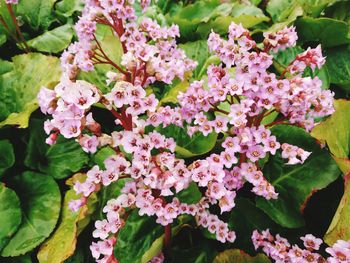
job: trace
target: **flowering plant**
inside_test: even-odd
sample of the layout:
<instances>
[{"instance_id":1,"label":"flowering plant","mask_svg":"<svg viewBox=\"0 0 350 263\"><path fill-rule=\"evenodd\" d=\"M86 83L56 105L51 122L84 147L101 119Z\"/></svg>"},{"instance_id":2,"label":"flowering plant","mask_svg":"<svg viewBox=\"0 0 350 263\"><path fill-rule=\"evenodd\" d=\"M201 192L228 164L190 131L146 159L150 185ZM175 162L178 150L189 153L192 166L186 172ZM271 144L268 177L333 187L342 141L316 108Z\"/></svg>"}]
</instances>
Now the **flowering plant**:
<instances>
[{"instance_id":1,"label":"flowering plant","mask_svg":"<svg viewBox=\"0 0 350 263\"><path fill-rule=\"evenodd\" d=\"M66 182L72 187L65 199L66 213L73 217L74 231L79 232L80 218L89 214L94 226L92 233L93 240L89 246L93 260L97 262L177 262L173 246L177 238L188 229L207 242L222 246L218 251L247 245L263 251L262 260L280 262L350 262L350 241L340 237L325 249L322 240L304 230L293 233L301 236L305 249L292 245L278 234L272 235L270 231L285 233L290 229L304 227L302 215L313 192L322 189L337 179L340 173L336 161L343 172L348 167L338 159L333 160L325 146L333 151L331 139L321 128L336 117L340 107L334 99L335 92L324 88L325 80L320 74L326 61L320 45L299 52L297 44L298 36L295 26L284 26L276 30L266 30L259 38L241 24L230 21L226 32L217 33L212 27L204 44L209 54L205 64L194 56L189 57L183 44L178 44L182 25L161 23L152 17L150 1L141 1L137 4L132 0L122 1L86 0L85 5L74 27L78 38L61 55L61 77L54 87L41 87L37 99L41 112L49 116L43 124L49 146L46 155L50 156L50 149L57 149L68 139L82 156L92 155L92 162L82 159L82 164L71 164L67 169L73 172L81 171ZM54 252L45 250L44 244L37 257L43 262ZM57 179L62 179L67 171L61 167L51 168ZM252 227L241 229L240 216L253 220ZM97 216L92 208L98 201L101 213ZM56 242L55 235L45 244L50 248ZM5 247L3 256L12 256L10 247ZM228 250L214 258L217 263L226 255ZM292 51L297 51L292 57L280 57ZM129 247L134 245L137 251L127 254ZM267 222L255 221L246 212ZM62 154L68 154L67 146L61 146ZM19 1L5 1L10 6ZM31 134L30 145L36 139ZM212 256L202 261L209 262ZM28 174L21 177L29 179ZM30 156L25 162L30 163Z\"/></svg>"}]
</instances>

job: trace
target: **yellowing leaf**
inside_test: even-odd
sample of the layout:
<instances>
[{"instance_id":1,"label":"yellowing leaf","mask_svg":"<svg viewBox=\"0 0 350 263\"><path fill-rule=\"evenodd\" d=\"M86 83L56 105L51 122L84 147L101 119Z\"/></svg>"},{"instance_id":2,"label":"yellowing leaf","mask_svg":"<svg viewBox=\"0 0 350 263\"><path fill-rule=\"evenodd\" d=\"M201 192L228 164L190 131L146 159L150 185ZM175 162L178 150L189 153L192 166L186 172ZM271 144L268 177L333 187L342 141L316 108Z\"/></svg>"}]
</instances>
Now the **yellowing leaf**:
<instances>
[{"instance_id":1,"label":"yellowing leaf","mask_svg":"<svg viewBox=\"0 0 350 263\"><path fill-rule=\"evenodd\" d=\"M268 257L263 254L258 254L257 256L253 257L243 251L242 251L238 249L230 249L222 252L216 256L213 262L214 263L268 263L272 262L268 259Z\"/></svg>"},{"instance_id":2,"label":"yellowing leaf","mask_svg":"<svg viewBox=\"0 0 350 263\"><path fill-rule=\"evenodd\" d=\"M350 238L349 217L350 219L350 184L349 182L350 178L350 174L345 175L345 185L344 194L338 207L334 217L328 229L324 238L325 242L329 245L333 245L338 239L345 240L349 240Z\"/></svg>"},{"instance_id":3,"label":"yellowing leaf","mask_svg":"<svg viewBox=\"0 0 350 263\"><path fill-rule=\"evenodd\" d=\"M74 252L76 247L77 237L77 222L84 218L88 210L87 206L83 206L79 211L73 212L69 209L68 205L69 201L73 200L78 198L75 193L76 192L72 189L67 191L65 197L60 222L58 227L51 237L42 244L38 253L37 257L40 263L60 263L70 257Z\"/></svg>"},{"instance_id":4,"label":"yellowing leaf","mask_svg":"<svg viewBox=\"0 0 350 263\"><path fill-rule=\"evenodd\" d=\"M346 175L350 169L350 163L348 159L350 148L350 120L349 116L350 108L350 101L344 100L335 100L334 102L335 112L332 116L317 126L312 130L311 135L316 138L323 143L326 143L334 157L335 160L340 168Z\"/></svg>"}]
</instances>

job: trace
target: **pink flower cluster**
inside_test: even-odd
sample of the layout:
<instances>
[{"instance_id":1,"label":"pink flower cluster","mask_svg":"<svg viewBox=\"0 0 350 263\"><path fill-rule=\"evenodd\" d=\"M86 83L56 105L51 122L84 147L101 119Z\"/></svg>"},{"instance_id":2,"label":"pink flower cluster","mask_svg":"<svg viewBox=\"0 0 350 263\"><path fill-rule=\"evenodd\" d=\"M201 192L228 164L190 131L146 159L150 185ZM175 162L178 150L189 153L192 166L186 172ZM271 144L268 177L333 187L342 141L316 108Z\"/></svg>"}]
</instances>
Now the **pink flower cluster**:
<instances>
[{"instance_id":1,"label":"pink flower cluster","mask_svg":"<svg viewBox=\"0 0 350 263\"><path fill-rule=\"evenodd\" d=\"M85 71L92 71L95 64L107 64L112 62L104 51L95 34L98 24L108 25L114 30L114 34L118 36L121 42L124 53L121 60L121 65L125 67L127 71L115 64L124 75L123 77L134 84L143 86L158 81L162 81L170 84L175 77L183 78L186 71L192 70L196 67L197 63L187 58L183 50L177 48L175 38L179 36L179 30L178 26L174 25L168 28L159 26L156 21L154 21L149 18L144 18L139 25L136 20L135 10L132 8L133 0L123 1L114 0L110 1L100 0L98 1L87 1L81 17L75 26L79 41L71 45L63 54L61 59L63 71L73 80L76 76L79 69ZM150 1L141 1L141 6L146 9ZM133 76L129 75L132 71Z\"/></svg>"},{"instance_id":2,"label":"pink flower cluster","mask_svg":"<svg viewBox=\"0 0 350 263\"><path fill-rule=\"evenodd\" d=\"M283 158L288 159L288 164L303 163L311 153L292 145L279 143L269 129L272 125L283 124L296 125L309 130L314 126L313 118L326 116L333 112L333 93L321 89L321 82L318 78L302 77L299 73L307 67L319 67L325 62L318 49L310 49L296 58L279 77L267 71L274 59L269 52L295 45L296 37L294 28L287 28L279 32L265 35L264 50L259 49L246 30L241 25L231 24L227 41L212 31L208 40L209 49L221 59L222 64L209 66L207 71L208 79L193 82L187 91L179 94L177 107L161 106L153 94L147 95L144 87L156 81L171 83L174 78L183 78L185 72L193 70L197 64L186 57L184 51L178 48L175 39L179 34L178 26L161 27L153 20L144 17L137 25L132 1L104 0L86 0L86 5L82 16L76 26L79 41L70 46L62 56L63 78L54 90L43 88L38 95L38 100L43 113L52 115L52 119L45 122L45 130L49 136L46 142L54 144L59 133L66 138L75 138L85 152L93 153L104 146L112 148L116 152L104 161L104 168L96 165L88 171L84 182L76 181L73 188L82 198L70 202L69 206L74 212L84 205L91 194L121 179L127 179L120 196L108 201L103 210L107 219L96 221L93 236L102 240L92 243L91 249L96 262L114 262L113 251L117 233L124 224L131 210L136 208L140 216L154 216L159 224L169 228L176 218L184 214L193 216L199 226L207 229L221 242L234 242L235 234L219 216L209 212L212 206L218 206L223 214L234 209L237 192L247 182L253 185L252 192L267 199L276 199L278 194L262 173L260 163L269 155L274 155L281 149ZM144 128L148 125L165 126L172 124L183 127L191 137L200 132L206 136L212 133L224 133L224 140L218 147L219 151L189 163L175 156L176 143L173 138L168 138L155 131L147 133ZM106 55L95 35L97 24L108 25L120 40L124 51L120 66ZM105 95L95 86L85 81L75 79L79 70L92 71L95 64L110 64L117 72L107 72L109 91ZM94 120L90 108L97 103L103 105L115 118L118 129L110 134L104 134L101 125ZM188 204L180 201L175 195L187 189L192 184L197 185L202 195L198 203ZM279 113L280 118L264 125L262 121L275 112ZM140 1L144 8L150 1ZM296 64L299 70L293 71ZM161 255L155 261L163 259Z\"/></svg>"},{"instance_id":3,"label":"pink flower cluster","mask_svg":"<svg viewBox=\"0 0 350 263\"><path fill-rule=\"evenodd\" d=\"M48 114L52 115L53 119L46 121L44 125L45 132L50 135L47 140L47 143L54 144L58 135L61 134L66 138L71 138L81 136L81 131L86 127L87 129L94 130L97 134L100 127L93 119L91 114L85 115L92 105L96 103L100 100L100 94L98 89L93 85L85 81L79 80L75 82L65 79L64 79L52 90L43 87L38 94L38 101L42 112ZM85 147L89 149L95 147L97 138L95 137L85 137L82 143ZM92 144L89 148L85 146Z\"/></svg>"},{"instance_id":4,"label":"pink flower cluster","mask_svg":"<svg viewBox=\"0 0 350 263\"><path fill-rule=\"evenodd\" d=\"M252 239L255 249L262 248L263 252L270 257L277 263L295 263L312 262L345 263L350 262L350 240L348 241L339 240L331 247L326 248L326 252L331 255L331 256L326 259L320 254L315 251L320 250L320 245L323 243L321 239L317 238L310 234L300 238L302 239L305 249L301 248L297 245L292 245L284 238L279 235L273 236L268 229L260 233L256 230L252 233Z\"/></svg>"},{"instance_id":5,"label":"pink flower cluster","mask_svg":"<svg viewBox=\"0 0 350 263\"><path fill-rule=\"evenodd\" d=\"M5 3L8 4L18 4L18 0L5 0Z\"/></svg>"}]
</instances>

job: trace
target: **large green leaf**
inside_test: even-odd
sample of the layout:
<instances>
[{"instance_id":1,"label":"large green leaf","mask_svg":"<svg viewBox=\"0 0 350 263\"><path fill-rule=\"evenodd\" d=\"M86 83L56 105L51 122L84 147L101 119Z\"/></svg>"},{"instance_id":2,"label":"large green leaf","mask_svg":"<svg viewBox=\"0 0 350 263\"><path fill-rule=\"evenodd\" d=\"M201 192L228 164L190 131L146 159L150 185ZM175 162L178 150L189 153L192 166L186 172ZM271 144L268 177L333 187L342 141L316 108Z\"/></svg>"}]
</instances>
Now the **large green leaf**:
<instances>
[{"instance_id":1,"label":"large green leaf","mask_svg":"<svg viewBox=\"0 0 350 263\"><path fill-rule=\"evenodd\" d=\"M18 230L3 250L1 256L5 257L22 255L36 247L49 236L55 227L60 214L61 198L60 191L58 186L52 177L32 172L24 172L24 173L14 178L14 183L16 192L20 198L22 211L23 213L22 222Z\"/></svg>"},{"instance_id":2,"label":"large green leaf","mask_svg":"<svg viewBox=\"0 0 350 263\"><path fill-rule=\"evenodd\" d=\"M328 229L324 238L325 242L331 246L338 240L349 240L350 238L349 217L350 219L350 183L349 185L350 173L345 178L345 185L344 194L341 200L333 219Z\"/></svg>"},{"instance_id":3,"label":"large green leaf","mask_svg":"<svg viewBox=\"0 0 350 263\"><path fill-rule=\"evenodd\" d=\"M52 87L59 81L61 74L59 59L51 56L47 56L37 53L30 53L13 57L13 70L0 75L0 122L0 127L7 125L17 125L22 128L27 128L30 114L38 107L36 100L37 93L42 86Z\"/></svg>"},{"instance_id":4,"label":"large green leaf","mask_svg":"<svg viewBox=\"0 0 350 263\"><path fill-rule=\"evenodd\" d=\"M263 11L259 8L253 5L247 5L243 4L235 3L232 8L231 12L225 16L219 16L214 20L208 24L202 25L197 29L200 35L205 37L209 33L211 29L220 34L227 34L229 26L233 21L237 24L242 24L246 28L250 28L255 26L263 22L266 22L270 20L267 16L264 15Z\"/></svg>"},{"instance_id":5,"label":"large green leaf","mask_svg":"<svg viewBox=\"0 0 350 263\"><path fill-rule=\"evenodd\" d=\"M114 62L119 65L120 65L121 58L123 54L122 46L120 40L115 36L113 32L109 26L99 25L96 32L96 36L102 47L107 56ZM112 71L117 72L117 71L113 66L109 65L99 65L95 65L95 70L91 72L80 72L78 76L78 80L79 79L85 80L95 85L104 93L110 92L110 88L106 84L107 79L106 74L108 71Z\"/></svg>"},{"instance_id":6,"label":"large green leaf","mask_svg":"<svg viewBox=\"0 0 350 263\"><path fill-rule=\"evenodd\" d=\"M51 176L57 179L65 178L79 171L82 167L88 163L89 159L88 154L84 152L79 144L73 139L68 140L59 135L56 144L49 146L45 143L45 138L46 136L43 129L43 124L42 120L32 119L30 127L30 132L28 146L26 149L26 155L24 163L29 168L38 170Z\"/></svg>"},{"instance_id":7,"label":"large green leaf","mask_svg":"<svg viewBox=\"0 0 350 263\"><path fill-rule=\"evenodd\" d=\"M175 195L180 201L182 203L191 204L198 203L200 200L202 196L202 195L196 183L192 182L189 185L189 187L181 191Z\"/></svg>"},{"instance_id":8,"label":"large green leaf","mask_svg":"<svg viewBox=\"0 0 350 263\"><path fill-rule=\"evenodd\" d=\"M269 263L271 262L267 256L263 254L257 254L259 255L253 257L241 250L237 249L230 249L222 252L217 255L214 260L213 263Z\"/></svg>"},{"instance_id":9,"label":"large green leaf","mask_svg":"<svg viewBox=\"0 0 350 263\"><path fill-rule=\"evenodd\" d=\"M57 140L57 143L50 147L46 153L45 158L46 156L48 162L47 167L42 167L42 171L52 176L57 179L65 178L80 170L85 164L87 164L89 159L87 154L83 151L80 145L74 140L68 140L61 137Z\"/></svg>"},{"instance_id":10,"label":"large green leaf","mask_svg":"<svg viewBox=\"0 0 350 263\"><path fill-rule=\"evenodd\" d=\"M330 78L330 82L337 85L341 87L347 91L350 91L350 67L349 63L350 59L350 46L344 46L331 49L327 49L326 56L327 56L326 63L329 72Z\"/></svg>"},{"instance_id":11,"label":"large green leaf","mask_svg":"<svg viewBox=\"0 0 350 263\"><path fill-rule=\"evenodd\" d=\"M201 237L195 236L190 236L189 238L192 242L189 244L182 244L179 242L178 246L173 246L172 251L172 260L169 260L169 262L174 263L179 263L177 262L186 263L203 263L212 262L218 252L215 246L216 241L206 239Z\"/></svg>"},{"instance_id":12,"label":"large green leaf","mask_svg":"<svg viewBox=\"0 0 350 263\"><path fill-rule=\"evenodd\" d=\"M287 19L293 11L296 6L300 6L306 14L314 17L318 17L324 8L328 5L337 1L335 0L270 0L267 5L266 10L270 15L274 22L282 22L287 20Z\"/></svg>"},{"instance_id":13,"label":"large green leaf","mask_svg":"<svg viewBox=\"0 0 350 263\"><path fill-rule=\"evenodd\" d=\"M296 228L304 226L305 223L302 214L302 210L311 194L315 191L324 188L338 177L340 172L336 164L328 152L320 147L312 137L300 128L292 126L285 126L281 125L273 128L272 131L281 143L288 143L299 146L308 151L313 152L303 164L293 165L285 165L286 161L282 159L279 153L272 157L264 167L264 176L272 183L279 195L277 200L267 200L259 196L256 201L258 207L271 217L273 220L282 226L289 228Z\"/></svg>"},{"instance_id":14,"label":"large green leaf","mask_svg":"<svg viewBox=\"0 0 350 263\"><path fill-rule=\"evenodd\" d=\"M157 130L160 133L168 137L174 138L176 145L176 150L177 155L186 158L204 154L208 152L214 148L216 142L217 136L216 132L211 133L207 136L205 136L199 132L195 133L191 138L185 130L179 127L174 125L170 125L169 127L163 128L158 127Z\"/></svg>"},{"instance_id":15,"label":"large green leaf","mask_svg":"<svg viewBox=\"0 0 350 263\"><path fill-rule=\"evenodd\" d=\"M143 255L151 246L154 241L162 235L163 231L163 227L155 223L155 219L151 217L145 216L140 217L137 210L133 210L127 219L125 226L121 229L118 235L118 241L116 245L114 250L114 254L117 259L119 263L128 263L132 262L139 263Z\"/></svg>"},{"instance_id":16,"label":"large green leaf","mask_svg":"<svg viewBox=\"0 0 350 263\"><path fill-rule=\"evenodd\" d=\"M327 144L335 160L340 168L344 174L348 173L350 169L350 162L349 158L350 150L350 120L349 116L350 108L350 101L344 100L334 100L335 113L327 119L313 129L311 135L323 143Z\"/></svg>"},{"instance_id":17,"label":"large green leaf","mask_svg":"<svg viewBox=\"0 0 350 263\"><path fill-rule=\"evenodd\" d=\"M326 9L326 16L329 17L339 20L346 21L344 22L350 23L350 6L348 1L340 1L338 2Z\"/></svg>"},{"instance_id":18,"label":"large green leaf","mask_svg":"<svg viewBox=\"0 0 350 263\"><path fill-rule=\"evenodd\" d=\"M16 232L21 222L21 214L22 214L20 206L20 202L18 197L14 191L4 186L4 184L0 183L0 226L1 224L0 233L0 251L2 250Z\"/></svg>"},{"instance_id":19,"label":"large green leaf","mask_svg":"<svg viewBox=\"0 0 350 263\"><path fill-rule=\"evenodd\" d=\"M322 47L329 47L338 46L344 44L350 43L349 26L346 22L329 18L322 17L318 18L304 17L297 20L295 24L297 28L298 36L301 41L310 42L314 42L321 43Z\"/></svg>"},{"instance_id":20,"label":"large green leaf","mask_svg":"<svg viewBox=\"0 0 350 263\"><path fill-rule=\"evenodd\" d=\"M183 43L185 44L180 44L179 47L185 51L187 56L198 63L197 67L194 72L194 78L198 77L199 71L200 73L204 65L210 54L209 53L207 42L206 40L196 40L198 41Z\"/></svg>"},{"instance_id":21,"label":"large green leaf","mask_svg":"<svg viewBox=\"0 0 350 263\"><path fill-rule=\"evenodd\" d=\"M177 96L178 96L180 92L185 92L188 88L190 84L188 80L186 79L180 82L176 81L170 88L168 92L166 92L164 96L160 101L160 105L164 104L165 103L174 103L174 104L178 103L178 101Z\"/></svg>"},{"instance_id":22,"label":"large green leaf","mask_svg":"<svg viewBox=\"0 0 350 263\"><path fill-rule=\"evenodd\" d=\"M53 235L42 244L38 253L37 257L40 263L60 263L72 256L74 252L76 247L78 230L77 223L86 215L87 211L87 207L86 205L81 208L76 212L72 212L69 208L68 203L72 200L78 198L73 189L66 192L65 196L59 224Z\"/></svg>"},{"instance_id":23,"label":"large green leaf","mask_svg":"<svg viewBox=\"0 0 350 263\"><path fill-rule=\"evenodd\" d=\"M293 62L297 55L303 52L305 50L298 46L294 46L296 47L287 48L287 49L274 54L274 65L277 70L280 74L289 66L291 62ZM326 65L325 65L319 70L317 67L314 72L310 69L312 68L307 68L304 73L304 76L310 76L313 78L317 76L322 82L322 88L324 89L328 89L330 84L330 78L328 70Z\"/></svg>"},{"instance_id":24,"label":"large green leaf","mask_svg":"<svg viewBox=\"0 0 350 263\"><path fill-rule=\"evenodd\" d=\"M17 9L17 14L21 16L27 24L28 23L36 32L40 29L48 29L51 24L55 19L53 16L53 9L54 5L57 0L20 0Z\"/></svg>"},{"instance_id":25,"label":"large green leaf","mask_svg":"<svg viewBox=\"0 0 350 263\"><path fill-rule=\"evenodd\" d=\"M82 11L84 3L83 0L63 0L55 4L56 9L55 10L57 13L66 17L70 17L76 12Z\"/></svg>"},{"instance_id":26,"label":"large green leaf","mask_svg":"<svg viewBox=\"0 0 350 263\"><path fill-rule=\"evenodd\" d=\"M254 254L255 250L252 243L251 236L254 230L263 230L268 229L272 230L276 232L280 232L280 227L265 213L261 209L257 208L253 202L246 198L239 197L235 201L236 205L235 206L230 213L230 216L228 221L230 228L236 232L236 237L235 246L245 250L246 252Z\"/></svg>"},{"instance_id":27,"label":"large green leaf","mask_svg":"<svg viewBox=\"0 0 350 263\"><path fill-rule=\"evenodd\" d=\"M34 38L27 42L30 47L35 50L42 52L54 53L58 53L62 51L67 48L71 41L73 37L73 29L71 25L67 24L62 26L61 26L54 29L46 32L41 35Z\"/></svg>"},{"instance_id":28,"label":"large green leaf","mask_svg":"<svg viewBox=\"0 0 350 263\"><path fill-rule=\"evenodd\" d=\"M15 157L13 147L11 143L7 140L0 140L0 153L1 151L0 160L0 178L4 172L9 168L12 167L15 162Z\"/></svg>"}]
</instances>

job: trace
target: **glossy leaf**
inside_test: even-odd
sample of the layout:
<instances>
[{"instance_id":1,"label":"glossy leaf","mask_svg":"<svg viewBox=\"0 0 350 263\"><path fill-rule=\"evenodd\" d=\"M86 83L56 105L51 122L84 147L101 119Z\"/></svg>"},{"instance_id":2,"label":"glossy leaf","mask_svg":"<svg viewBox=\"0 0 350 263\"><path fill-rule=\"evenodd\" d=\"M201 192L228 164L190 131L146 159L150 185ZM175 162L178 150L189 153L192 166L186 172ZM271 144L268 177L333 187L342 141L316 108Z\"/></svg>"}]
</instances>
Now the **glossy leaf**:
<instances>
[{"instance_id":1,"label":"glossy leaf","mask_svg":"<svg viewBox=\"0 0 350 263\"><path fill-rule=\"evenodd\" d=\"M191 204L198 203L200 200L202 196L201 192L200 192L198 187L196 183L192 182L189 185L189 187L183 190L176 194L176 196L180 201L182 203Z\"/></svg>"},{"instance_id":2,"label":"glossy leaf","mask_svg":"<svg viewBox=\"0 0 350 263\"><path fill-rule=\"evenodd\" d=\"M261 197L257 198L256 203L258 207L271 217L274 221L282 226L289 228L296 228L304 226L305 222L302 216L302 208L306 203L312 192L323 188L332 182L339 176L340 172L336 164L325 148L321 149L314 139L303 130L292 126L285 126L281 125L273 128L273 132L281 143L286 142L300 147L312 153L303 165L285 165L286 161L277 152L276 156L272 156L265 166L263 171L265 176L272 184L279 194L278 199L269 201Z\"/></svg>"},{"instance_id":3,"label":"glossy leaf","mask_svg":"<svg viewBox=\"0 0 350 263\"><path fill-rule=\"evenodd\" d=\"M30 47L35 50L42 52L54 53L58 53L62 51L67 48L71 41L73 37L73 29L71 25L67 24L62 26L61 26L54 29L50 31L48 31L37 37L27 42Z\"/></svg>"},{"instance_id":4,"label":"glossy leaf","mask_svg":"<svg viewBox=\"0 0 350 263\"><path fill-rule=\"evenodd\" d=\"M252 243L251 236L254 230L262 230L269 229L272 231L280 232L281 228L265 213L262 210L255 206L253 202L246 198L238 197L235 201L236 205L235 206L230 213L230 216L228 222L230 228L236 232L236 237L235 246L245 250L248 253L255 253L254 247Z\"/></svg>"},{"instance_id":5,"label":"glossy leaf","mask_svg":"<svg viewBox=\"0 0 350 263\"><path fill-rule=\"evenodd\" d=\"M335 18L333 19L341 20L345 22L350 23L350 6L348 2L349 1L340 1L327 8L325 14L328 17Z\"/></svg>"},{"instance_id":6,"label":"glossy leaf","mask_svg":"<svg viewBox=\"0 0 350 263\"><path fill-rule=\"evenodd\" d=\"M323 143L325 143L329 148L339 166L342 170L345 175L350 171L350 162L347 166L341 159L349 160L350 148L350 120L348 116L350 109L350 101L344 100L334 100L335 113L313 129L311 135Z\"/></svg>"},{"instance_id":7,"label":"glossy leaf","mask_svg":"<svg viewBox=\"0 0 350 263\"><path fill-rule=\"evenodd\" d=\"M59 188L55 181L49 176L31 172L24 172L24 173L14 178L15 189L21 202L22 214L23 212L22 222L18 230L6 246L1 253L1 256L10 257L22 255L36 247L49 236L55 227L60 214L61 198Z\"/></svg>"},{"instance_id":8,"label":"glossy leaf","mask_svg":"<svg viewBox=\"0 0 350 263\"><path fill-rule=\"evenodd\" d=\"M20 0L17 9L17 14L21 16L24 20L26 22L30 25L33 30L48 29L51 24L55 19L53 16L53 9L54 5L57 0Z\"/></svg>"},{"instance_id":9,"label":"glossy leaf","mask_svg":"<svg viewBox=\"0 0 350 263\"><path fill-rule=\"evenodd\" d=\"M84 3L83 0L64 0L57 2L55 6L56 7L55 10L57 13L66 17L71 17L75 12L82 11Z\"/></svg>"},{"instance_id":10,"label":"glossy leaf","mask_svg":"<svg viewBox=\"0 0 350 263\"><path fill-rule=\"evenodd\" d=\"M350 230L349 226L350 210L350 183L349 185L350 174L346 175L344 184L345 184L344 194L340 202L336 212L330 225L324 237L325 242L330 246L334 244L338 240L350 240Z\"/></svg>"},{"instance_id":11,"label":"glossy leaf","mask_svg":"<svg viewBox=\"0 0 350 263\"><path fill-rule=\"evenodd\" d=\"M37 257L40 263L61 263L72 255L73 255L76 247L77 239L77 222L84 218L87 212L87 207L86 205L81 208L77 212L73 212L69 209L68 204L71 200L78 198L73 189L66 192L62 209L61 216L59 224L57 228L50 238L45 241L41 246L39 251Z\"/></svg>"},{"instance_id":12,"label":"glossy leaf","mask_svg":"<svg viewBox=\"0 0 350 263\"><path fill-rule=\"evenodd\" d=\"M323 48L337 46L344 44L350 43L349 26L346 22L329 18L322 17L318 18L304 17L297 20L295 24L297 28L298 36L301 41L310 42L316 42L321 44Z\"/></svg>"},{"instance_id":13,"label":"glossy leaf","mask_svg":"<svg viewBox=\"0 0 350 263\"><path fill-rule=\"evenodd\" d=\"M174 125L171 125L165 128L157 128L157 131L169 138L170 137L175 139L177 145L175 150L178 155L185 158L204 154L208 152L214 148L216 141L217 137L217 133L212 133L207 136L205 136L199 132L195 133L192 137L189 137L184 129L181 128Z\"/></svg>"},{"instance_id":14,"label":"glossy leaf","mask_svg":"<svg viewBox=\"0 0 350 263\"><path fill-rule=\"evenodd\" d=\"M253 257L241 250L237 249L230 249L222 252L217 255L214 260L213 263L269 263L271 262L267 256L263 254L257 254L259 255Z\"/></svg>"},{"instance_id":15,"label":"glossy leaf","mask_svg":"<svg viewBox=\"0 0 350 263\"><path fill-rule=\"evenodd\" d=\"M174 103L174 104L178 102L177 96L178 96L180 92L185 92L188 88L190 84L188 80L186 78L185 80L176 84L172 87L170 89L164 96L160 101L160 104L170 103Z\"/></svg>"},{"instance_id":16,"label":"glossy leaf","mask_svg":"<svg viewBox=\"0 0 350 263\"><path fill-rule=\"evenodd\" d=\"M180 44L179 47L184 50L187 56L188 57L197 62L198 62L197 68L194 70L194 74L193 76L194 78L198 77L198 76L202 69L206 61L209 57L209 52L207 42L206 40L196 40L198 41L191 42L187 42L183 44Z\"/></svg>"},{"instance_id":17,"label":"glossy leaf","mask_svg":"<svg viewBox=\"0 0 350 263\"><path fill-rule=\"evenodd\" d=\"M36 102L36 97L41 86L52 87L59 81L61 74L59 59L51 56L47 56L37 53L30 53L13 57L13 70L1 75L0 76L0 121L0 127L7 125L16 125L22 128L28 127L29 116L38 106Z\"/></svg>"},{"instance_id":18,"label":"glossy leaf","mask_svg":"<svg viewBox=\"0 0 350 263\"><path fill-rule=\"evenodd\" d=\"M0 233L0 251L3 249L16 232L21 222L22 215L19 198L14 191L9 188L5 187L5 185L0 182L0 226L1 224Z\"/></svg>"},{"instance_id":19,"label":"glossy leaf","mask_svg":"<svg viewBox=\"0 0 350 263\"><path fill-rule=\"evenodd\" d=\"M42 168L41 170L46 173L57 179L65 178L80 170L83 166L87 164L89 159L87 154L82 150L80 145L76 141L72 140L68 140L61 137L58 139L57 143L50 147L49 148L45 155L47 162L47 166Z\"/></svg>"},{"instance_id":20,"label":"glossy leaf","mask_svg":"<svg viewBox=\"0 0 350 263\"><path fill-rule=\"evenodd\" d=\"M11 143L7 140L0 140L0 153L1 151L0 160L0 178L4 172L9 168L13 166L15 162L15 157L13 147Z\"/></svg>"},{"instance_id":21,"label":"glossy leaf","mask_svg":"<svg viewBox=\"0 0 350 263\"><path fill-rule=\"evenodd\" d=\"M350 68L349 64L350 56L350 46L344 46L335 48L331 49L328 49L326 53L327 58L326 63L329 72L330 78L330 82L337 85L341 87L346 91L350 91Z\"/></svg>"},{"instance_id":22,"label":"glossy leaf","mask_svg":"<svg viewBox=\"0 0 350 263\"><path fill-rule=\"evenodd\" d=\"M118 235L118 241L116 245L114 250L114 254L120 263L127 263L132 262L139 263L143 255L151 246L154 241L162 235L163 231L163 227L155 222L154 218L146 216L139 216L137 210L133 210L129 216L124 227L120 231Z\"/></svg>"},{"instance_id":23,"label":"glossy leaf","mask_svg":"<svg viewBox=\"0 0 350 263\"><path fill-rule=\"evenodd\" d=\"M100 149L94 154L92 158L93 162L99 166L101 170L102 169L105 169L104 162L108 157L115 154L115 152L111 147L107 146Z\"/></svg>"}]
</instances>

